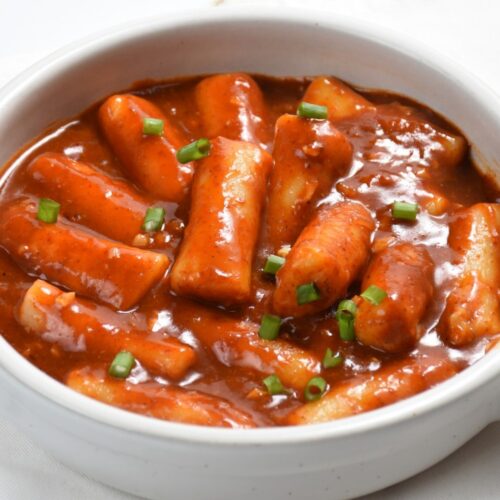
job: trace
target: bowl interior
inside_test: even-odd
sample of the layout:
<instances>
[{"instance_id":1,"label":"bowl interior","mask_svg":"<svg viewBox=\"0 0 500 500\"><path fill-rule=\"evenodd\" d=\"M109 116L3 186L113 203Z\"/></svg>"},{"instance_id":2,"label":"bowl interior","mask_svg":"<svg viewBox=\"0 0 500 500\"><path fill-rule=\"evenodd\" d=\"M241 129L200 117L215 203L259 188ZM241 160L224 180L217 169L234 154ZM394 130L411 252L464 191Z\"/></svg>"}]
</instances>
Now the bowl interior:
<instances>
[{"instance_id":1,"label":"bowl interior","mask_svg":"<svg viewBox=\"0 0 500 500\"><path fill-rule=\"evenodd\" d=\"M482 170L500 181L500 140L500 107L493 93L476 81L463 69L422 48L415 48L411 43L348 20L321 16L300 11L288 12L285 18L281 11L263 9L258 14L246 9L220 9L218 13L206 12L138 24L117 30L98 39L86 41L67 48L36 65L0 91L0 164L6 162L21 146L44 130L50 123L73 115L107 95L145 78L162 79L172 77L237 70L272 75L295 76L331 74L363 87L386 89L403 94L426 104L456 124L472 142L474 158ZM51 396L79 408L103 406L93 402L82 403L82 397L45 378L36 383L36 368L27 369L23 359L15 359L14 350L3 348L4 340L0 344L0 364L34 388L42 383ZM454 384L450 395L473 389L473 384L464 384L462 376L462 385ZM494 362L482 366L483 379L493 376ZM111 419L124 412L110 408L100 411ZM121 416L122 420L141 422L142 418L135 415ZM414 403L403 402L399 407L410 411ZM149 424L151 429L159 429L164 423ZM360 421L373 421L373 417L360 416ZM440 402L438 397L427 401ZM421 402L425 400L418 397L414 401Z\"/></svg>"}]
</instances>

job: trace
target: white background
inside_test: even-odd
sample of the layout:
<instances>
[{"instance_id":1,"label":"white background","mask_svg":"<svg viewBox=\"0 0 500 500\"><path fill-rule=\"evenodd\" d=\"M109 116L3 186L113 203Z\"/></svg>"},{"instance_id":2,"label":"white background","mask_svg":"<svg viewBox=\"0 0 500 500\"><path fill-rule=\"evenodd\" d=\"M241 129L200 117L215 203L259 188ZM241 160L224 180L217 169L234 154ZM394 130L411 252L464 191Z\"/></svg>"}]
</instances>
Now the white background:
<instances>
[{"instance_id":1,"label":"white background","mask_svg":"<svg viewBox=\"0 0 500 500\"><path fill-rule=\"evenodd\" d=\"M253 1L253 3L280 4L285 9L294 4L301 4L309 9L322 8L372 21L420 40L459 61L492 87L500 92L500 0L306 0L302 1L270 0ZM110 26L137 19L171 12L178 8L196 8L210 6L217 8L240 3L249 3L253 0L99 0L0 0L0 85L37 60L63 45ZM95 483L57 463L11 425L0 420L0 500L120 500L133 498ZM500 423L486 429L472 441L442 463L406 482L369 497L371 499L496 499L500 497Z\"/></svg>"}]
</instances>

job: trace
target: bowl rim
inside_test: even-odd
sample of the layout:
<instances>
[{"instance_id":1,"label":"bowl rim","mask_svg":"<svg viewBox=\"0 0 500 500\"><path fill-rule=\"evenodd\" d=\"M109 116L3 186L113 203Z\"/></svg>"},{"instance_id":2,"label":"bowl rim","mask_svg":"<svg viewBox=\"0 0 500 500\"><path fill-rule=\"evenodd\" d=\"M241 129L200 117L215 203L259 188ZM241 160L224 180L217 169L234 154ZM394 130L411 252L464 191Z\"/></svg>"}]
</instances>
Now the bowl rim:
<instances>
[{"instance_id":1,"label":"bowl rim","mask_svg":"<svg viewBox=\"0 0 500 500\"><path fill-rule=\"evenodd\" d=\"M232 429L208 427L164 421L129 412L94 400L78 393L44 373L28 361L0 335L0 366L6 374L43 398L85 418L124 431L152 437L185 442L236 446L289 445L354 436L395 425L430 413L476 390L498 376L500 369L500 350L492 350L476 363L439 385L410 398L376 410L327 423L302 426L247 429ZM242 22L247 23L270 22L324 28L348 34L394 51L425 66L459 77L465 91L484 102L500 102L496 94L460 65L421 43L377 25L320 9L287 8L286 12L276 6L259 6L258 12L251 6L241 5L180 11L159 17L126 23L68 44L28 68L0 89L0 109L37 80L53 79L68 66L102 51L117 47L124 41L176 28L210 24Z\"/></svg>"}]
</instances>

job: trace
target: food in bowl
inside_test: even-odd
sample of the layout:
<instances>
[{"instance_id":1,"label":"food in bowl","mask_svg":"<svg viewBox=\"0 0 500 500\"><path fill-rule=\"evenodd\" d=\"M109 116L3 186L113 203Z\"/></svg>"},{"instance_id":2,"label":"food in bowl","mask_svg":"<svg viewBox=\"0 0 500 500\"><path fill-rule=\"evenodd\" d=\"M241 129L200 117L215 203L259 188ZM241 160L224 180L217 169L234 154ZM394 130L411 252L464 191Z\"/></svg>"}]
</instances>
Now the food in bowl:
<instances>
[{"instance_id":1,"label":"food in bowl","mask_svg":"<svg viewBox=\"0 0 500 500\"><path fill-rule=\"evenodd\" d=\"M410 397L454 375L481 357L500 333L500 207L497 190L477 173L469 158L467 142L460 132L426 107L387 92L359 91L334 78L281 79L243 74L224 74L162 82L147 82L103 101L76 117L51 127L13 159L2 182L0 222L0 266L2 275L0 328L5 338L33 364L78 392L114 406L161 419L202 425L246 428L324 422L368 411Z\"/></svg>"}]
</instances>

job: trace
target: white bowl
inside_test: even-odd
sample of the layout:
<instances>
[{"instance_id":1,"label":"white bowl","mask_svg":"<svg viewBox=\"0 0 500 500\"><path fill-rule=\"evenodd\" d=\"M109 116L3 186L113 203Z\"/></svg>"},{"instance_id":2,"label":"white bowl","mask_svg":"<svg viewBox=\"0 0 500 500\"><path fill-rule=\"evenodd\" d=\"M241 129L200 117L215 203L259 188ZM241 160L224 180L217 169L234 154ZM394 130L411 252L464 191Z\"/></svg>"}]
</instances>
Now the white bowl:
<instances>
[{"instance_id":1,"label":"white bowl","mask_svg":"<svg viewBox=\"0 0 500 500\"><path fill-rule=\"evenodd\" d=\"M399 403L352 418L308 427L233 430L199 427L154 420L101 404L70 390L38 370L0 338L0 408L15 423L62 462L106 484L147 498L224 499L331 499L351 497L374 491L409 477L439 461L500 416L500 401L497 387L500 382L500 351L493 351L476 364L436 388ZM482 170L500 178L500 106L494 94L461 69L440 56L384 31L327 13L316 14L297 10L257 8L227 8L174 16L127 27L69 47L38 63L0 91L0 164L54 120L71 116L113 91L125 88L136 80L236 70L275 75L301 75L332 74L359 85L396 91L425 103L458 125L472 143L474 157Z\"/></svg>"}]
</instances>

